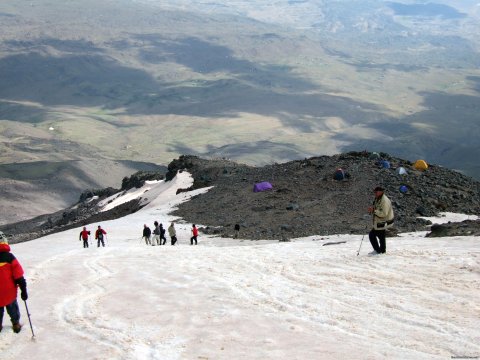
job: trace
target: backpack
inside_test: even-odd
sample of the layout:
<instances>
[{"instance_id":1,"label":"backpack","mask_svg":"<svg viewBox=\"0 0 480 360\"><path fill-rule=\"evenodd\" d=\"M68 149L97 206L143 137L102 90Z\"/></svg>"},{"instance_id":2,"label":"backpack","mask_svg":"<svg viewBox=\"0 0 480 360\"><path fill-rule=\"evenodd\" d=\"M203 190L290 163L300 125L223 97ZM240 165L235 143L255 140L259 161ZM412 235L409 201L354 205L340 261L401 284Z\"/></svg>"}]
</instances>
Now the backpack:
<instances>
[{"instance_id":1,"label":"backpack","mask_svg":"<svg viewBox=\"0 0 480 360\"><path fill-rule=\"evenodd\" d=\"M99 240L103 240L103 233L100 229L100 231L98 231L97 238Z\"/></svg>"}]
</instances>

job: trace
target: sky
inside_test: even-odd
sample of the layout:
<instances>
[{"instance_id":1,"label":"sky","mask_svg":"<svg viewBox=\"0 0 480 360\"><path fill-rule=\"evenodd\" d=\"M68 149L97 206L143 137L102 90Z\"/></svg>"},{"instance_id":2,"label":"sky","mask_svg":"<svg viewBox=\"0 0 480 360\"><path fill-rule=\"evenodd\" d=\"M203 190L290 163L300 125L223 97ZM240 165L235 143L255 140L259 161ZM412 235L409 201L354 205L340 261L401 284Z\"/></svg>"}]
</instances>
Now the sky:
<instances>
[{"instance_id":1,"label":"sky","mask_svg":"<svg viewBox=\"0 0 480 360\"><path fill-rule=\"evenodd\" d=\"M167 214L180 203L208 189L175 195L176 188L185 188L192 184L192 177L185 171L170 182L149 182L141 189L133 189L121 197L104 201L106 207L141 195L149 204L136 213L100 224L107 232L107 246L99 248L92 242L86 250L79 239L80 227L24 243L11 245L12 251L24 268L29 292L28 306L35 336L31 332L23 301L18 297L24 326L20 334L13 333L6 313L0 335L1 360L26 359L197 359L446 359L464 357L480 358L480 245L477 237L425 238L426 231L406 234L387 239L387 255L371 255L368 236L348 235L317 236L295 239L290 242L260 241L212 237L200 234L198 246L190 246L190 224ZM143 224L153 225L155 219L166 226L175 219L179 240L176 246L147 246L141 239ZM466 219L466 215L445 213L434 222ZM92 224L86 227L93 231L99 224Z\"/></svg>"}]
</instances>

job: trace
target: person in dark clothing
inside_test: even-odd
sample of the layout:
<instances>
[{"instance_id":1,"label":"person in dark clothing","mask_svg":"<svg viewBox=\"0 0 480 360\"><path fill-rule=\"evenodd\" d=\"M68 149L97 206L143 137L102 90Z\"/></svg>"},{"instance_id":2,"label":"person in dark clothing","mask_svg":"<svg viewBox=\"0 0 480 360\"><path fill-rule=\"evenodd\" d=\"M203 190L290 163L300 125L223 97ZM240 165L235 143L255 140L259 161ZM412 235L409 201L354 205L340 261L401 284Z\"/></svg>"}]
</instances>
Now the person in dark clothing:
<instances>
[{"instance_id":1,"label":"person in dark clothing","mask_svg":"<svg viewBox=\"0 0 480 360\"><path fill-rule=\"evenodd\" d=\"M235 224L234 229L235 233L234 234L234 238L237 239L239 234L240 229L240 225L239 224Z\"/></svg>"},{"instance_id":2,"label":"person in dark clothing","mask_svg":"<svg viewBox=\"0 0 480 360\"><path fill-rule=\"evenodd\" d=\"M160 228L159 226L160 232L160 241L162 245L165 245L167 240L165 236L166 230L163 228L163 224L160 224ZM163 243L162 241L163 239Z\"/></svg>"},{"instance_id":3,"label":"person in dark clothing","mask_svg":"<svg viewBox=\"0 0 480 360\"><path fill-rule=\"evenodd\" d=\"M105 246L104 239L104 235L106 235L107 234L105 230L101 228L100 224L98 227L98 228L95 233L95 238L97 241L97 247L101 247L100 246L101 243L104 248Z\"/></svg>"},{"instance_id":4,"label":"person in dark clothing","mask_svg":"<svg viewBox=\"0 0 480 360\"><path fill-rule=\"evenodd\" d=\"M156 243L156 245L161 245L160 230L159 223L156 221L154 221L154 225L153 238L151 242L153 247Z\"/></svg>"},{"instance_id":5,"label":"person in dark clothing","mask_svg":"<svg viewBox=\"0 0 480 360\"><path fill-rule=\"evenodd\" d=\"M191 245L193 245L193 241L195 241L195 245L197 245L198 231L198 230L195 225L194 223L192 226L192 231L191 229L192 235L192 236L190 240L191 241Z\"/></svg>"},{"instance_id":6,"label":"person in dark clothing","mask_svg":"<svg viewBox=\"0 0 480 360\"><path fill-rule=\"evenodd\" d=\"M392 225L394 221L394 215L392 205L390 200L384 193L384 189L381 187L374 188L375 198L372 206L368 208L368 212L373 215L373 227L369 234L369 239L374 250L370 254L381 254L386 252L386 229Z\"/></svg>"},{"instance_id":7,"label":"person in dark clothing","mask_svg":"<svg viewBox=\"0 0 480 360\"><path fill-rule=\"evenodd\" d=\"M151 245L150 237L151 235L151 230L145 223L144 225L143 234L143 238L144 238L147 245Z\"/></svg>"},{"instance_id":8,"label":"person in dark clothing","mask_svg":"<svg viewBox=\"0 0 480 360\"><path fill-rule=\"evenodd\" d=\"M12 329L14 333L20 333L22 326L20 323L20 312L17 300L17 288L19 287L21 291L21 299L25 301L28 299L27 288L26 281L24 277L24 272L22 266L11 252L6 238L2 236L0 239L0 332L2 331L3 327L4 308L6 308L7 312L10 317L12 325Z\"/></svg>"},{"instance_id":9,"label":"person in dark clothing","mask_svg":"<svg viewBox=\"0 0 480 360\"><path fill-rule=\"evenodd\" d=\"M82 240L83 240L83 246L84 248L88 248L89 246L89 239L90 231L87 231L85 226L83 229L80 233L79 237L79 241Z\"/></svg>"}]
</instances>

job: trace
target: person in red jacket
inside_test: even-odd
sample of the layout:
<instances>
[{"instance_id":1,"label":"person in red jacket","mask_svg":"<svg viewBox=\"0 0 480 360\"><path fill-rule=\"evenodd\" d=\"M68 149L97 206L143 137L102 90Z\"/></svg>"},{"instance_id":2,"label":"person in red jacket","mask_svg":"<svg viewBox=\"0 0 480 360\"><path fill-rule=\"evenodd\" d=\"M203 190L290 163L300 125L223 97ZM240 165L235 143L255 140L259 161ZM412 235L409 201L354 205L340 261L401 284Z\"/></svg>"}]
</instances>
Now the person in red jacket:
<instances>
[{"instance_id":1,"label":"person in red jacket","mask_svg":"<svg viewBox=\"0 0 480 360\"><path fill-rule=\"evenodd\" d=\"M3 327L3 322L4 308L6 308L11 320L13 331L18 334L21 330L22 326L20 323L20 312L17 300L17 288L20 287L21 291L21 297L25 302L28 298L23 268L15 257L10 251L10 247L6 239L2 236L0 236L0 332Z\"/></svg>"},{"instance_id":2,"label":"person in red jacket","mask_svg":"<svg viewBox=\"0 0 480 360\"><path fill-rule=\"evenodd\" d=\"M85 226L84 228L83 226L83 230L80 232L79 239L80 240L84 239L83 240L83 246L84 248L88 248L89 247L89 243L88 241L90 233L90 231L87 231Z\"/></svg>"},{"instance_id":3,"label":"person in red jacket","mask_svg":"<svg viewBox=\"0 0 480 360\"><path fill-rule=\"evenodd\" d=\"M192 231L191 229L192 235L192 236L190 240L191 241L191 245L193 245L193 241L195 241L195 245L197 245L198 230L195 224L192 225Z\"/></svg>"},{"instance_id":4,"label":"person in red jacket","mask_svg":"<svg viewBox=\"0 0 480 360\"><path fill-rule=\"evenodd\" d=\"M98 228L95 233L95 238L97 241L97 247L100 247L100 242L104 248L105 246L104 239L104 235L106 235L107 234L105 230L102 229L100 225L99 224Z\"/></svg>"}]
</instances>

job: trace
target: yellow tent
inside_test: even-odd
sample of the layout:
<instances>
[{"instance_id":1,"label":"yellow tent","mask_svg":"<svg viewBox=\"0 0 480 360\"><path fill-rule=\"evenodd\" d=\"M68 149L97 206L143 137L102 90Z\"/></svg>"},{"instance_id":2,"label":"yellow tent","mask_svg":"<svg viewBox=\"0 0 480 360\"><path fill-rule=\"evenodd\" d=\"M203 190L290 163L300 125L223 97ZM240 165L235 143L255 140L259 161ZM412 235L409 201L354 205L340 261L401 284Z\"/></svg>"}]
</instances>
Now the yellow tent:
<instances>
[{"instance_id":1,"label":"yellow tent","mask_svg":"<svg viewBox=\"0 0 480 360\"><path fill-rule=\"evenodd\" d=\"M423 160L417 160L414 164L415 169L416 169L420 171L424 171L428 169L428 164Z\"/></svg>"}]
</instances>

